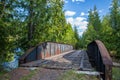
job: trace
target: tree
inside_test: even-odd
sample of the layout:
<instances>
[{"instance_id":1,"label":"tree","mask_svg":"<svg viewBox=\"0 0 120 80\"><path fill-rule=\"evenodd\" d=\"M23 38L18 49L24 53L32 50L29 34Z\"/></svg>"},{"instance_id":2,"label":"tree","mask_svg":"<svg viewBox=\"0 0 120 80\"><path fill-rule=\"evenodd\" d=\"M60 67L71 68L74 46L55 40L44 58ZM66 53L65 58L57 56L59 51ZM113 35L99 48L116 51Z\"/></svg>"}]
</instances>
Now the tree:
<instances>
[{"instance_id":1,"label":"tree","mask_svg":"<svg viewBox=\"0 0 120 80\"><path fill-rule=\"evenodd\" d=\"M101 23L99 15L97 11L97 9L95 5L93 13L94 17L94 19L93 24L92 24L96 32L98 32L98 35L101 30Z\"/></svg>"},{"instance_id":2,"label":"tree","mask_svg":"<svg viewBox=\"0 0 120 80\"><path fill-rule=\"evenodd\" d=\"M84 41L83 40L85 41L83 42L84 44L84 47L87 47L87 44L94 40L99 39L101 40L101 35L100 37L102 28L100 17L99 19L99 14L98 14L96 6L95 5L94 10L90 9L88 17L88 21L87 30L84 32L82 38L84 38L80 40ZM82 44L82 45L83 45L83 44Z\"/></svg>"},{"instance_id":3,"label":"tree","mask_svg":"<svg viewBox=\"0 0 120 80\"><path fill-rule=\"evenodd\" d=\"M80 47L80 37L78 33L77 27L75 25L74 30L74 34L76 41L75 45L75 49L79 49Z\"/></svg>"},{"instance_id":4,"label":"tree","mask_svg":"<svg viewBox=\"0 0 120 80\"><path fill-rule=\"evenodd\" d=\"M114 39L113 42L115 46L112 48L114 49L116 54L117 54L118 57L120 57L120 48L119 50L120 46L120 40L119 42L120 36L120 0L113 0L112 2L112 6L110 10L110 26L111 26L113 30L113 32L114 36L113 34Z\"/></svg>"},{"instance_id":5,"label":"tree","mask_svg":"<svg viewBox=\"0 0 120 80\"><path fill-rule=\"evenodd\" d=\"M0 13L0 28L1 26L0 31L0 48L1 46L0 51L0 62L12 60L13 58L14 49L15 47L14 42L16 39L17 38L13 36L16 36L14 34L14 30L12 29L14 29L12 21L13 21L13 13L12 15L13 11L13 3L12 5L13 1L11 0L7 1L5 0L1 0L0 3L0 7L1 5L0 10L1 8Z\"/></svg>"},{"instance_id":6,"label":"tree","mask_svg":"<svg viewBox=\"0 0 120 80\"><path fill-rule=\"evenodd\" d=\"M19 12L15 14L17 15L16 18L16 22L18 19L19 24L17 26L21 28L17 30L21 33L18 33L19 39L18 38L19 48L20 48L24 50L26 50L31 47L34 46L39 43L43 41L44 39L44 37L43 32L44 34L46 30L47 33L46 27L48 30L48 27L44 25L47 24L49 20L46 19L48 19L47 14L48 14L47 11L47 0L33 0L35 1L31 0L17 0L16 4L15 2L17 8L16 11L17 12ZM19 11L22 10L21 12ZM18 5L20 6L17 6Z\"/></svg>"},{"instance_id":7,"label":"tree","mask_svg":"<svg viewBox=\"0 0 120 80\"><path fill-rule=\"evenodd\" d=\"M115 31L119 30L119 28L120 22L119 24L120 20L119 22L120 12L119 8L120 6L120 1L118 0L113 0L111 9L110 10L110 20L111 26Z\"/></svg>"},{"instance_id":8,"label":"tree","mask_svg":"<svg viewBox=\"0 0 120 80\"><path fill-rule=\"evenodd\" d=\"M92 9L91 9L87 12L89 13L88 18L88 23L89 21L88 26L89 28L89 26L94 24L94 13Z\"/></svg>"},{"instance_id":9,"label":"tree","mask_svg":"<svg viewBox=\"0 0 120 80\"><path fill-rule=\"evenodd\" d=\"M101 27L101 22L99 16L99 14L98 14L96 6L94 6L94 10L92 10L90 9L88 17L88 27L91 26L93 26L93 28L95 31L96 35L96 39L100 39L100 35L101 29L102 25Z\"/></svg>"},{"instance_id":10,"label":"tree","mask_svg":"<svg viewBox=\"0 0 120 80\"><path fill-rule=\"evenodd\" d=\"M63 5L64 5L63 1L55 0L49 0L51 1L45 0L32 1L26 0L20 0L22 1L18 4L22 4L25 6L20 5L20 7L18 8L25 10L25 12L28 14L24 16L22 20L20 20L20 23L22 27L23 31L20 33L23 33L23 36L22 34L20 35L21 37L19 40L19 44L20 42L21 46L19 46L25 50L29 48L30 47L34 46L39 43L46 41L62 42L69 43L69 42L73 44L74 44L74 40L73 40L66 42L68 36L65 34L72 34L70 35L73 39L74 36L72 35L74 31L71 29L71 25L67 24L64 13L63 9ZM22 16L20 16L25 14L23 11L22 14L18 14L19 17L22 18ZM19 30L21 30L20 28ZM25 3L27 4L24 4Z\"/></svg>"},{"instance_id":11,"label":"tree","mask_svg":"<svg viewBox=\"0 0 120 80\"><path fill-rule=\"evenodd\" d=\"M100 36L101 36L101 40L102 40L109 51L112 51L114 46L113 41L114 38L113 37L112 33L113 31L111 27L110 26L109 19L110 21L110 15L107 15L103 17L102 24L102 28Z\"/></svg>"},{"instance_id":12,"label":"tree","mask_svg":"<svg viewBox=\"0 0 120 80\"><path fill-rule=\"evenodd\" d=\"M66 28L66 23L67 25L64 13L62 9L63 9L63 4L64 6L63 1L57 0L51 0L50 3L51 4L49 9L51 10L49 10L51 15L50 17L51 19L51 27L50 28L52 29L48 30L51 32L48 32L52 34L50 35L51 37L50 41L61 42L60 38L61 39L63 39L65 34Z\"/></svg>"},{"instance_id":13,"label":"tree","mask_svg":"<svg viewBox=\"0 0 120 80\"><path fill-rule=\"evenodd\" d=\"M76 40L74 33L74 31L70 23L69 22L66 26L65 32L64 36L62 40L65 42L63 43L68 43L73 45L74 46L75 46Z\"/></svg>"}]
</instances>

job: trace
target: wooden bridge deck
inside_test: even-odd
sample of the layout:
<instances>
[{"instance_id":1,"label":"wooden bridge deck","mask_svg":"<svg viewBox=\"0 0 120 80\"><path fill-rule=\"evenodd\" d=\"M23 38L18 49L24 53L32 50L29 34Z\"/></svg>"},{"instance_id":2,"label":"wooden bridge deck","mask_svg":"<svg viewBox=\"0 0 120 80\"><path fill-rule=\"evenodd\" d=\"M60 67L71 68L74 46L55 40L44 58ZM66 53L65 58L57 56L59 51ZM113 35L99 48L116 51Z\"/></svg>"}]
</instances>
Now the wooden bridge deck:
<instances>
[{"instance_id":1,"label":"wooden bridge deck","mask_svg":"<svg viewBox=\"0 0 120 80\"><path fill-rule=\"evenodd\" d=\"M83 70L91 70L92 68L87 55L86 51L76 50L78 51L74 51L65 53L58 55L53 56L48 58L35 61L29 62L30 63L21 64L22 67L40 67L52 69L63 69L61 70L71 69L80 70L78 69Z\"/></svg>"}]
</instances>

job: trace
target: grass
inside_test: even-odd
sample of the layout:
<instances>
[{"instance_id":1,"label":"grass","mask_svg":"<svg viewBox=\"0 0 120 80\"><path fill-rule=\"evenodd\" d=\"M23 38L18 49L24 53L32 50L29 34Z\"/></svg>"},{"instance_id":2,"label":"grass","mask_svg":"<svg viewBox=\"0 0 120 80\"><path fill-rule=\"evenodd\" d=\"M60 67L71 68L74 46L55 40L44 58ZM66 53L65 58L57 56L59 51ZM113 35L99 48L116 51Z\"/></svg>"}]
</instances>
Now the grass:
<instances>
[{"instance_id":1,"label":"grass","mask_svg":"<svg viewBox=\"0 0 120 80\"><path fill-rule=\"evenodd\" d=\"M58 78L58 80L99 80L95 77L97 76L90 76L83 74L78 74L73 71L73 70L69 70L71 71L68 71Z\"/></svg>"},{"instance_id":2,"label":"grass","mask_svg":"<svg viewBox=\"0 0 120 80\"><path fill-rule=\"evenodd\" d=\"M0 70L0 76L2 76L8 72L5 70Z\"/></svg>"},{"instance_id":3,"label":"grass","mask_svg":"<svg viewBox=\"0 0 120 80\"><path fill-rule=\"evenodd\" d=\"M113 67L112 70L112 79L115 80L120 80L120 68L116 67Z\"/></svg>"},{"instance_id":4,"label":"grass","mask_svg":"<svg viewBox=\"0 0 120 80\"><path fill-rule=\"evenodd\" d=\"M0 65L0 80L10 80L10 76L8 75L8 71L6 70Z\"/></svg>"},{"instance_id":5,"label":"grass","mask_svg":"<svg viewBox=\"0 0 120 80\"><path fill-rule=\"evenodd\" d=\"M35 70L31 70L31 71L28 75L21 78L20 80L29 80L35 75L37 71Z\"/></svg>"},{"instance_id":6,"label":"grass","mask_svg":"<svg viewBox=\"0 0 120 80\"><path fill-rule=\"evenodd\" d=\"M3 69L4 70L0 70L0 79L3 80L10 80L10 77L7 73L9 72L7 71Z\"/></svg>"}]
</instances>

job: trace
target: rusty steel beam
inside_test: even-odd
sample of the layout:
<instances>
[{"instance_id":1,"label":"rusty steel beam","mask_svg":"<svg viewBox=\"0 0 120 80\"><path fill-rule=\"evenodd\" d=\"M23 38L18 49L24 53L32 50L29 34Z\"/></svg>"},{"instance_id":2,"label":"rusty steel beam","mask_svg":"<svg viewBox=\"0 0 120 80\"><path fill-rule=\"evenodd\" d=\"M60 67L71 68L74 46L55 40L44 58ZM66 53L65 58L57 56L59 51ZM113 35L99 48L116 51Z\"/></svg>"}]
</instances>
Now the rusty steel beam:
<instances>
[{"instance_id":1,"label":"rusty steel beam","mask_svg":"<svg viewBox=\"0 0 120 80\"><path fill-rule=\"evenodd\" d=\"M98 47L102 57L103 63L107 65L113 65L112 60L110 56L108 51L105 46L101 41L97 40L95 40L96 43Z\"/></svg>"},{"instance_id":2,"label":"rusty steel beam","mask_svg":"<svg viewBox=\"0 0 120 80\"><path fill-rule=\"evenodd\" d=\"M103 80L112 80L112 67L113 63L108 51L103 43L99 40L96 40L92 41L92 42L88 44L87 48L87 52L89 57L89 61L91 62L92 66L96 68L96 70L103 73L102 75L101 73L101 78L102 76Z\"/></svg>"},{"instance_id":3,"label":"rusty steel beam","mask_svg":"<svg viewBox=\"0 0 120 80\"><path fill-rule=\"evenodd\" d=\"M29 49L25 52L26 53L22 55L19 60L19 64L21 64L33 61L46 58L52 56L65 52L72 50L73 50L73 46L69 44L66 44L54 42L44 42L42 43L41 43L37 45L36 46Z\"/></svg>"}]
</instances>

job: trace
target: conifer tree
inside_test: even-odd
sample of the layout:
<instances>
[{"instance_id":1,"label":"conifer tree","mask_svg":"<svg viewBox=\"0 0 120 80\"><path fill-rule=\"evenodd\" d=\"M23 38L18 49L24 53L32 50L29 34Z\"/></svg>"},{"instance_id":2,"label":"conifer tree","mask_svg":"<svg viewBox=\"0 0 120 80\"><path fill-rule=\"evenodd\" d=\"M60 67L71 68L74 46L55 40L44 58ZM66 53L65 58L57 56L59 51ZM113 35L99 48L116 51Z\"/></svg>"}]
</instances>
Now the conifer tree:
<instances>
[{"instance_id":1,"label":"conifer tree","mask_svg":"<svg viewBox=\"0 0 120 80\"><path fill-rule=\"evenodd\" d=\"M120 48L119 50L120 46L120 40L119 42L120 36L120 0L113 0L112 2L112 6L110 10L110 24L113 30L113 35L114 33L113 38L114 39L113 42L115 46L113 48L115 51L116 54L118 54L116 55L120 57Z\"/></svg>"}]
</instances>

